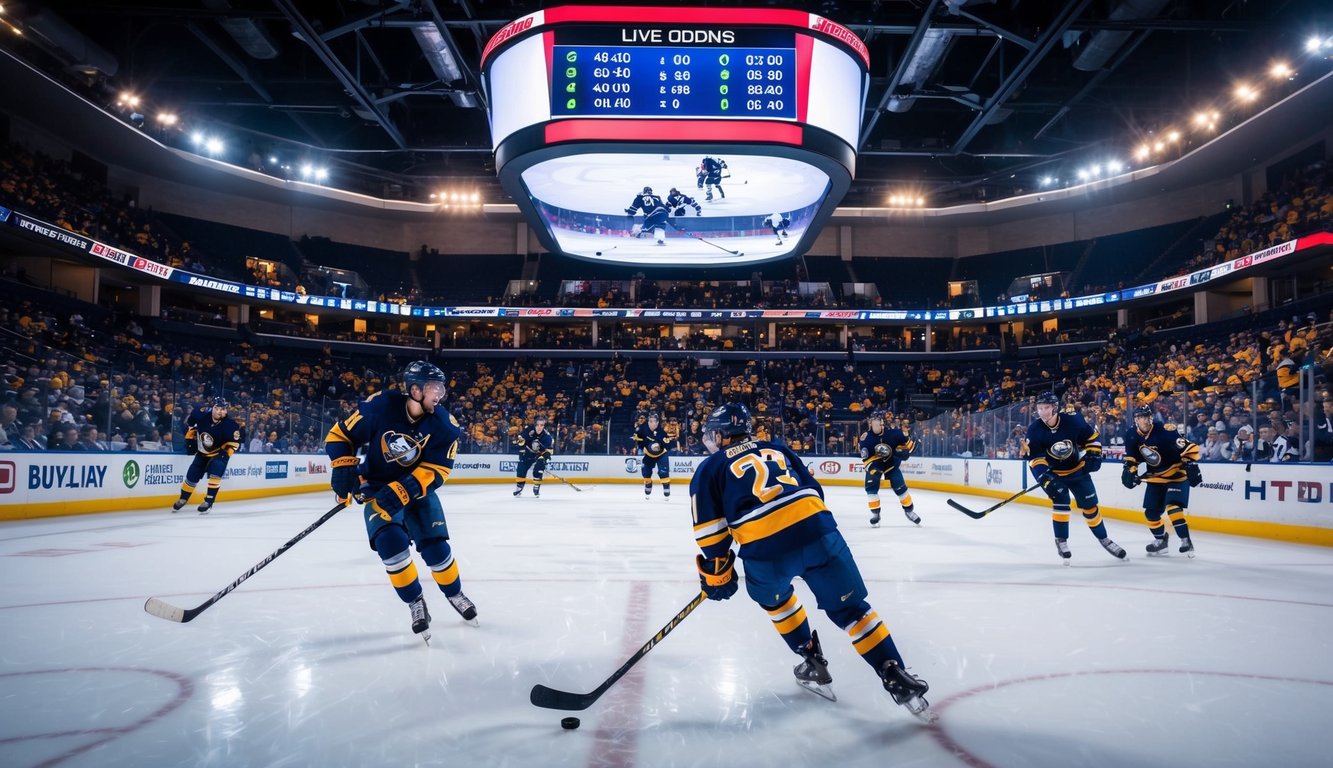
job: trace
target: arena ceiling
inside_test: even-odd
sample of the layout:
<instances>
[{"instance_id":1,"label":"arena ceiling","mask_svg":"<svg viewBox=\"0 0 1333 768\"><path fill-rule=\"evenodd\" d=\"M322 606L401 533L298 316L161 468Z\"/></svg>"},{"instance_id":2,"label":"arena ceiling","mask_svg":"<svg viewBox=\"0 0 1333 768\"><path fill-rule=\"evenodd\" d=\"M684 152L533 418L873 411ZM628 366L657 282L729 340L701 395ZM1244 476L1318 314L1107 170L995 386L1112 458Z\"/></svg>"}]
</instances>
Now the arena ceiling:
<instances>
[{"instance_id":1,"label":"arena ceiling","mask_svg":"<svg viewBox=\"0 0 1333 768\"><path fill-rule=\"evenodd\" d=\"M1075 168L1100 156L1125 156L1137 142L1188 122L1191 109L1220 109L1223 127L1246 116L1230 94L1239 80L1261 78L1275 60L1289 61L1294 73L1282 83L1268 83L1268 97L1303 86L1300 53L1311 34L1333 35L1333 10L1322 0L836 0L804 3L699 1L696 5L799 7L825 15L853 29L870 48L872 84L863 121L857 178L846 204L879 205L896 190L919 189L935 205L993 199L1037 188L1043 178L1072 178ZM112 109L121 93L141 94L149 128L156 109L180 115L181 125L208 126L244 153L314 159L333 168L334 184L387 196L424 199L428 190L471 179L499 201L477 64L484 44L503 24L548 4L515 0L215 0L101 2L5 0L2 15L25 34L9 36L3 45ZM432 61L423 50L446 50Z\"/></svg>"}]
</instances>

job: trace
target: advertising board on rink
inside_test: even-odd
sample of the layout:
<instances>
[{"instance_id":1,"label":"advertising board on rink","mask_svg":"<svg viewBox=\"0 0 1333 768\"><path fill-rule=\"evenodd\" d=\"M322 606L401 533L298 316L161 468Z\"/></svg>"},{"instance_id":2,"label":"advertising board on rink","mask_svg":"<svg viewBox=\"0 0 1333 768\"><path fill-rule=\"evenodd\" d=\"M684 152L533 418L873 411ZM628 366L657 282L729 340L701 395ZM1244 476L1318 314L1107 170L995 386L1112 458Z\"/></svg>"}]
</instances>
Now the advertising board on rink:
<instances>
[{"instance_id":1,"label":"advertising board on rink","mask_svg":"<svg viewBox=\"0 0 1333 768\"><path fill-rule=\"evenodd\" d=\"M166 507L176 495L190 460L189 456L155 453L0 453L0 520ZM1333 465L1255 464L1202 463L1204 484L1190 490L1190 524L1202 530L1333 546ZM904 477L911 488L1003 498L1021 490L1033 481L1024 461L978 457L913 457L901 463ZM223 500L239 500L285 494L328 490L329 468L325 455L238 454L232 457L223 487ZM641 459L636 456L569 456L557 456L546 467L564 479L587 483L633 484L641 482ZM1104 516L1142 524L1143 486L1130 490L1119 484L1120 464L1109 460L1094 478ZM516 462L512 454L459 454L443 494L451 484L513 482ZM861 487L865 464L855 456L804 456L803 463L816 479L828 486ZM1040 489L1033 489L1014 505L995 514L1046 514L1049 504ZM689 478L705 457L672 455L671 477L683 481ZM932 504L921 510L930 515L957 515L946 506Z\"/></svg>"}]
</instances>

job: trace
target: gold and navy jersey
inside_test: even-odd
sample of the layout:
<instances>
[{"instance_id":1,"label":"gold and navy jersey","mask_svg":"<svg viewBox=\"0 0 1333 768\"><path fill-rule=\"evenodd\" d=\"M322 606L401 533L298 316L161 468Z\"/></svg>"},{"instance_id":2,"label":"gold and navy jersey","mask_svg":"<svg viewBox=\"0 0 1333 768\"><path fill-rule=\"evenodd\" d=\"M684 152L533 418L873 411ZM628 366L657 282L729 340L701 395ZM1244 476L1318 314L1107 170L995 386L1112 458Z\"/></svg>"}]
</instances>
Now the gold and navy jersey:
<instances>
[{"instance_id":1,"label":"gold and navy jersey","mask_svg":"<svg viewBox=\"0 0 1333 768\"><path fill-rule=\"evenodd\" d=\"M409 499L418 499L435 490L449 477L457 451L461 429L456 420L442 406L414 421L408 417L407 409L408 397L399 391L383 391L359 403L355 411L333 425L325 439L326 452L331 459L363 453L358 471L365 481L362 492L370 496L388 484L397 483Z\"/></svg>"},{"instance_id":2,"label":"gold and navy jersey","mask_svg":"<svg viewBox=\"0 0 1333 768\"><path fill-rule=\"evenodd\" d=\"M670 447L675 441L669 437L665 429L661 425L656 429L650 429L645 423L638 426L633 436L635 444L648 458L659 458L666 455Z\"/></svg>"},{"instance_id":3,"label":"gold and navy jersey","mask_svg":"<svg viewBox=\"0 0 1333 768\"><path fill-rule=\"evenodd\" d=\"M1060 476L1069 475L1083 468L1085 455L1100 457L1102 452L1098 431L1079 414L1071 413L1057 413L1055 427L1049 426L1040 419L1034 420L1027 430L1028 462L1035 478L1040 478L1049 470Z\"/></svg>"},{"instance_id":4,"label":"gold and navy jersey","mask_svg":"<svg viewBox=\"0 0 1333 768\"><path fill-rule=\"evenodd\" d=\"M869 429L859 437L860 455L864 462L867 470L876 469L885 470L910 456L915 447L915 442L900 429L890 428L877 433ZM876 448L881 444L887 445L894 450L889 457L881 457L876 454Z\"/></svg>"},{"instance_id":5,"label":"gold and navy jersey","mask_svg":"<svg viewBox=\"0 0 1333 768\"><path fill-rule=\"evenodd\" d=\"M548 457L552 454L554 439L552 433L544 430L538 433L533 426L528 426L522 430L515 440L520 458L533 458Z\"/></svg>"},{"instance_id":6,"label":"gold and navy jersey","mask_svg":"<svg viewBox=\"0 0 1333 768\"><path fill-rule=\"evenodd\" d=\"M698 466L690 484L691 503L696 541L706 558L723 557L734 541L739 544L739 555L744 559L773 559L837 529L832 513L825 506L822 489L799 458L789 448L772 442L752 440L723 448L706 459Z\"/></svg>"},{"instance_id":7,"label":"gold and navy jersey","mask_svg":"<svg viewBox=\"0 0 1333 768\"><path fill-rule=\"evenodd\" d=\"M229 457L239 449L243 441L241 428L232 418L226 417L219 421L214 421L212 414L212 405L196 407L186 419L186 439L195 439L199 454L208 457L223 455Z\"/></svg>"},{"instance_id":8,"label":"gold and navy jersey","mask_svg":"<svg viewBox=\"0 0 1333 768\"><path fill-rule=\"evenodd\" d=\"M1125 447L1124 464L1133 471L1137 471L1138 464L1143 463L1148 471L1142 479L1149 483L1169 483L1187 480L1184 468L1184 462L1197 462L1200 456L1199 447L1179 432L1174 424L1161 425L1155 422L1146 435L1133 426L1126 432L1124 439Z\"/></svg>"}]
</instances>

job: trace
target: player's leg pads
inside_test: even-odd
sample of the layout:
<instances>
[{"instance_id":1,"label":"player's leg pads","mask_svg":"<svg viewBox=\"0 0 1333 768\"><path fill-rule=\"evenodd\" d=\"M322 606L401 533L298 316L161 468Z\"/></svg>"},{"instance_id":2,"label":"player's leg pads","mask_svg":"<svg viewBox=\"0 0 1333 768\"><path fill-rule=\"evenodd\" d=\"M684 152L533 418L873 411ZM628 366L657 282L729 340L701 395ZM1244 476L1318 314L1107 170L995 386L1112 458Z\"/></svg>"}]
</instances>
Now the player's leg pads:
<instances>
[{"instance_id":1,"label":"player's leg pads","mask_svg":"<svg viewBox=\"0 0 1333 768\"><path fill-rule=\"evenodd\" d=\"M422 592L415 565L411 558L410 543L406 532L400 525L387 525L378 532L372 544L385 566L391 584L403 602L409 603L421 597Z\"/></svg>"}]
</instances>

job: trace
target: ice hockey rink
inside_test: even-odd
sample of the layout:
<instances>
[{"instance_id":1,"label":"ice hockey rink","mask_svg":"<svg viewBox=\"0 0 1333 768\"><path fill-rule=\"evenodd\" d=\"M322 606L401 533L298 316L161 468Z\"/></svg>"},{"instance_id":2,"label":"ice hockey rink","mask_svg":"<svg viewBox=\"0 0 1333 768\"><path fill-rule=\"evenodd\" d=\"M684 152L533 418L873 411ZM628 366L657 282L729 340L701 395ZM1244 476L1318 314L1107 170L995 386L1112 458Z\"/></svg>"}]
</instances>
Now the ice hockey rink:
<instances>
[{"instance_id":1,"label":"ice hockey rink","mask_svg":"<svg viewBox=\"0 0 1333 768\"><path fill-rule=\"evenodd\" d=\"M1071 567L1062 567L1053 548L1048 511L1015 504L975 521L945 506L945 494L918 492L919 529L891 509L880 529L869 529L859 488L830 488L827 495L870 588L870 601L889 626L911 669L930 683L935 725L924 724L893 703L876 678L798 584L828 655L839 701L831 703L797 687L790 670L797 661L743 591L725 603L705 602L581 717L581 729L562 731L560 712L532 707L527 696L536 682L575 692L590 692L698 593L688 500L683 486L669 503L632 485L572 487L549 482L541 499L511 497L509 485L450 485L441 491L466 591L478 604L480 628L464 625L429 580L427 594L434 620L431 646L415 637L353 510L344 511L189 624L174 624L145 614L142 603L154 595L186 608L202 603L331 507L330 493L251 502L221 500L209 516L158 510L0 524L0 659L0 766L720 766L1325 766L1333 753L1333 550L1197 533L1198 558L1145 558L1146 527L1109 520L1109 530L1132 554L1128 563L1114 560L1076 523Z\"/></svg>"}]
</instances>

